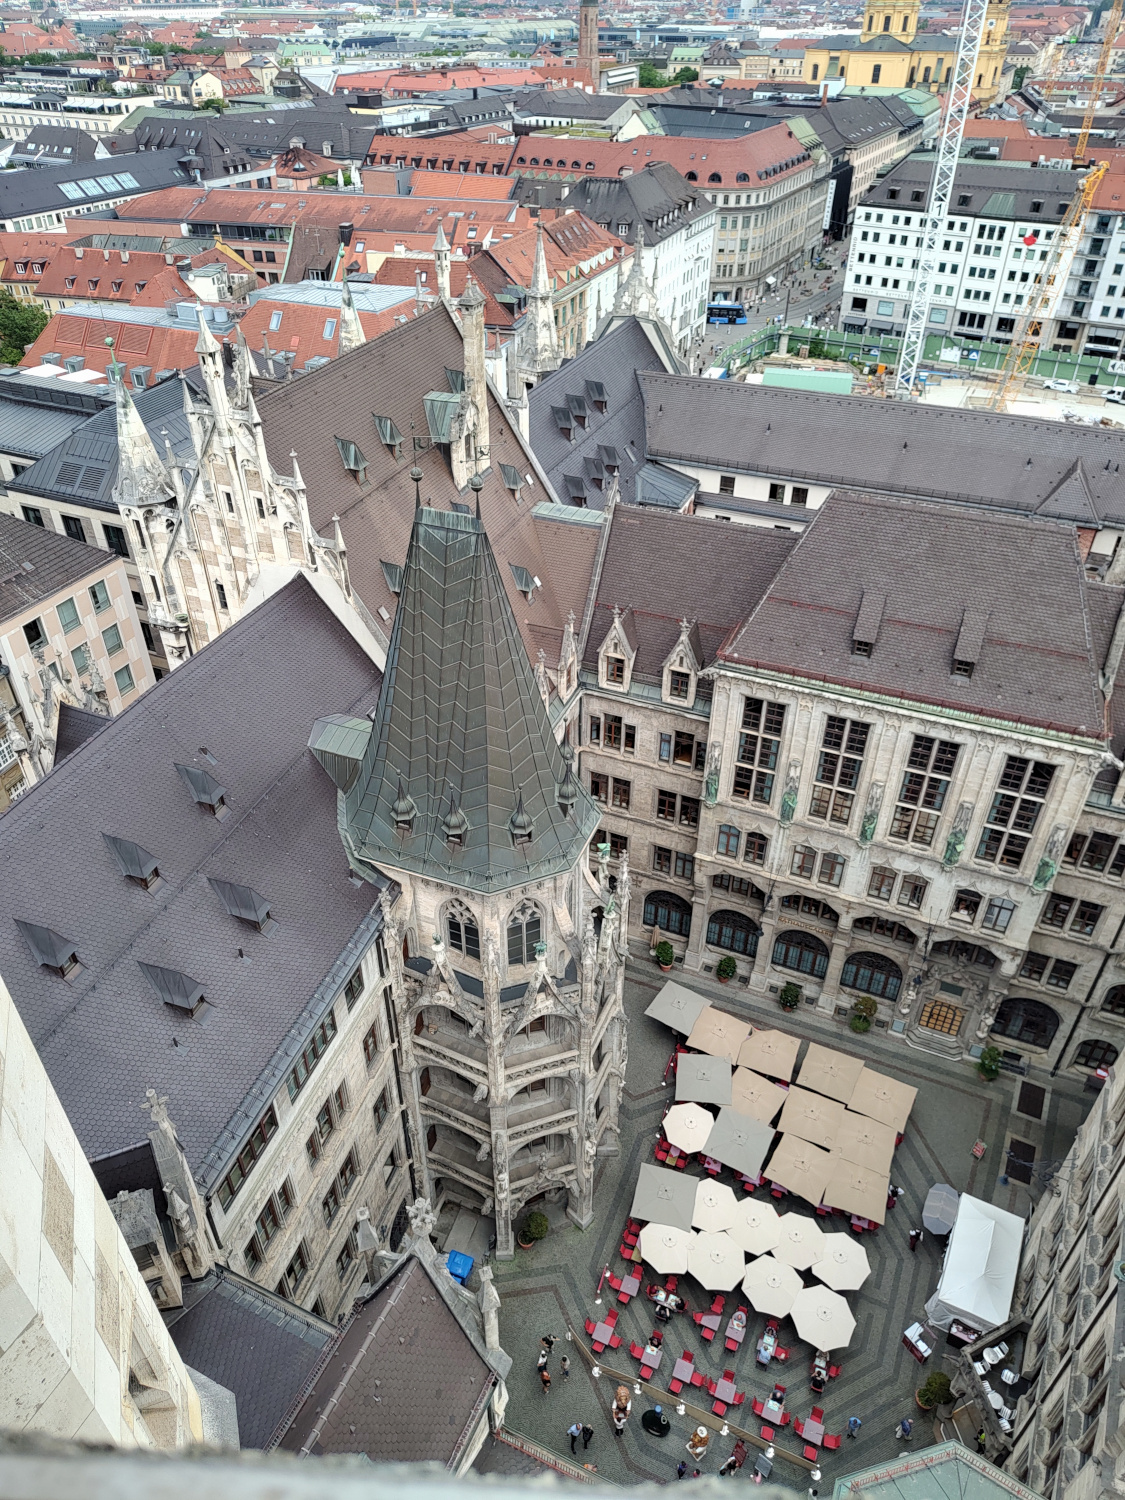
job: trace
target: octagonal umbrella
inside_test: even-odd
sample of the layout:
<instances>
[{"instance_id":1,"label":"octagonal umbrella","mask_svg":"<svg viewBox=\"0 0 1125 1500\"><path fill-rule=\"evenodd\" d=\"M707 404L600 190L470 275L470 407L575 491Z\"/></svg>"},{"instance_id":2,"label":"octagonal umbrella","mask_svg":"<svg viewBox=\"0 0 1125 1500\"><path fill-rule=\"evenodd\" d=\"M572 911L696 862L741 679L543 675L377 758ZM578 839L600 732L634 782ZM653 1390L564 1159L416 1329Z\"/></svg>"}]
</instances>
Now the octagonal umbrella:
<instances>
[{"instance_id":1,"label":"octagonal umbrella","mask_svg":"<svg viewBox=\"0 0 1125 1500\"><path fill-rule=\"evenodd\" d=\"M854 1332L855 1320L844 1297L823 1285L800 1290L792 1303L790 1314L800 1337L815 1349L827 1351L847 1346Z\"/></svg>"},{"instance_id":2,"label":"octagonal umbrella","mask_svg":"<svg viewBox=\"0 0 1125 1500\"><path fill-rule=\"evenodd\" d=\"M681 1103L672 1106L666 1113L663 1123L664 1132L669 1142L687 1153L695 1153L702 1150L714 1124L714 1115L697 1103Z\"/></svg>"},{"instance_id":3,"label":"octagonal umbrella","mask_svg":"<svg viewBox=\"0 0 1125 1500\"><path fill-rule=\"evenodd\" d=\"M813 1274L835 1291L854 1290L860 1288L870 1273L870 1265L866 1249L861 1243L844 1233L832 1233L823 1235L824 1247L824 1257L812 1263Z\"/></svg>"},{"instance_id":4,"label":"octagonal umbrella","mask_svg":"<svg viewBox=\"0 0 1125 1500\"><path fill-rule=\"evenodd\" d=\"M797 1296L803 1289L800 1275L795 1269L776 1260L770 1255L762 1255L748 1267L742 1281L743 1289L754 1308L767 1316L781 1317L789 1312Z\"/></svg>"},{"instance_id":5,"label":"octagonal umbrella","mask_svg":"<svg viewBox=\"0 0 1125 1500\"><path fill-rule=\"evenodd\" d=\"M688 1270L707 1290L730 1291L737 1285L745 1270L745 1257L741 1249L725 1233L701 1233L694 1236L688 1252Z\"/></svg>"},{"instance_id":6,"label":"octagonal umbrella","mask_svg":"<svg viewBox=\"0 0 1125 1500\"><path fill-rule=\"evenodd\" d=\"M727 1231L730 1237L746 1252L753 1255L761 1255L773 1249L780 1237L780 1220L776 1210L770 1202L758 1202L753 1198L746 1198L737 1204L737 1215L734 1222Z\"/></svg>"},{"instance_id":7,"label":"octagonal umbrella","mask_svg":"<svg viewBox=\"0 0 1125 1500\"><path fill-rule=\"evenodd\" d=\"M693 1238L691 1232L667 1224L649 1223L642 1228L639 1239L640 1248L643 1259L659 1274L684 1273L688 1267L688 1251Z\"/></svg>"},{"instance_id":8,"label":"octagonal umbrella","mask_svg":"<svg viewBox=\"0 0 1125 1500\"><path fill-rule=\"evenodd\" d=\"M807 1269L824 1255L824 1234L812 1219L790 1212L782 1216L779 1221L779 1237L773 1253L777 1259L799 1270Z\"/></svg>"},{"instance_id":9,"label":"octagonal umbrella","mask_svg":"<svg viewBox=\"0 0 1125 1500\"><path fill-rule=\"evenodd\" d=\"M739 1205L731 1188L706 1177L698 1185L692 1222L694 1227L702 1231L719 1232L727 1230L735 1221Z\"/></svg>"}]
</instances>

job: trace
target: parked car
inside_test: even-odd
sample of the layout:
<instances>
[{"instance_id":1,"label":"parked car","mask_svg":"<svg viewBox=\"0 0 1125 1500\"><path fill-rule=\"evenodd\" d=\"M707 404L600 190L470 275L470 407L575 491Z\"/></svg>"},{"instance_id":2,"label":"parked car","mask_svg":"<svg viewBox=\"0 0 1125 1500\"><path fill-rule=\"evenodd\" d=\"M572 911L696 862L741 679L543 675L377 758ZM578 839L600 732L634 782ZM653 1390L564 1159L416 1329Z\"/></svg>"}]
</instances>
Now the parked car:
<instances>
[{"instance_id":1,"label":"parked car","mask_svg":"<svg viewBox=\"0 0 1125 1500\"><path fill-rule=\"evenodd\" d=\"M1078 382L1059 378L1049 378L1044 381L1044 388L1076 395L1080 388Z\"/></svg>"}]
</instances>

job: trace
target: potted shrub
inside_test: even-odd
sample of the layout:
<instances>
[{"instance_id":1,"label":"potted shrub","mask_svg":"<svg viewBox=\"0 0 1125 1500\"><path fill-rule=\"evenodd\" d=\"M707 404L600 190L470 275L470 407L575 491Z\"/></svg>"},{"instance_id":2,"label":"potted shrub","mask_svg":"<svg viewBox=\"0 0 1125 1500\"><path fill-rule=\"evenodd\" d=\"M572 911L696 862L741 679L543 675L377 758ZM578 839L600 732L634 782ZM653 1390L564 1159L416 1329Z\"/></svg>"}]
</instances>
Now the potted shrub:
<instances>
[{"instance_id":1,"label":"potted shrub","mask_svg":"<svg viewBox=\"0 0 1125 1500\"><path fill-rule=\"evenodd\" d=\"M998 1077L1001 1070L1001 1052L996 1046L989 1046L984 1048L978 1060L978 1071L982 1079L986 1081L993 1081Z\"/></svg>"},{"instance_id":2,"label":"potted shrub","mask_svg":"<svg viewBox=\"0 0 1125 1500\"><path fill-rule=\"evenodd\" d=\"M663 971L667 972L672 969L675 955L671 943L663 939L657 945L655 951L656 962Z\"/></svg>"},{"instance_id":3,"label":"potted shrub","mask_svg":"<svg viewBox=\"0 0 1125 1500\"><path fill-rule=\"evenodd\" d=\"M549 1231L549 1223L547 1218L542 1212L532 1211L526 1216L517 1233L517 1243L521 1249L531 1249L535 1243L545 1238Z\"/></svg>"},{"instance_id":4,"label":"potted shrub","mask_svg":"<svg viewBox=\"0 0 1125 1500\"><path fill-rule=\"evenodd\" d=\"M942 1370L933 1370L921 1387L916 1390L916 1403L923 1410L929 1410L947 1403L951 1397L951 1384L949 1376Z\"/></svg>"},{"instance_id":5,"label":"potted shrub","mask_svg":"<svg viewBox=\"0 0 1125 1500\"><path fill-rule=\"evenodd\" d=\"M799 985L789 982L782 987L778 996L778 1002L783 1010L792 1011L799 1006L802 996L802 990Z\"/></svg>"},{"instance_id":6,"label":"potted shrub","mask_svg":"<svg viewBox=\"0 0 1125 1500\"><path fill-rule=\"evenodd\" d=\"M870 1028L878 1009L877 1003L871 996L860 996L853 1003L852 1013L849 1023L851 1030L858 1034L866 1033Z\"/></svg>"},{"instance_id":7,"label":"potted shrub","mask_svg":"<svg viewBox=\"0 0 1125 1500\"><path fill-rule=\"evenodd\" d=\"M729 955L724 955L719 961L716 968L717 977L721 983L728 983L730 979L734 977L737 971L736 959Z\"/></svg>"}]
</instances>

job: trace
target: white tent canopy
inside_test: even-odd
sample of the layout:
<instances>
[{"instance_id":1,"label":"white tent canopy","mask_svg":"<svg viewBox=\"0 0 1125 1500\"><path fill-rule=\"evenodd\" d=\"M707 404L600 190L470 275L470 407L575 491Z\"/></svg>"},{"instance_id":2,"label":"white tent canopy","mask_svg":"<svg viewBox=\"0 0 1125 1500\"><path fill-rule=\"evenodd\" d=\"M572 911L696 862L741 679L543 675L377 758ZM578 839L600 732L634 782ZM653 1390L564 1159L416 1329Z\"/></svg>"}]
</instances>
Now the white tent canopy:
<instances>
[{"instance_id":1,"label":"white tent canopy","mask_svg":"<svg viewBox=\"0 0 1125 1500\"><path fill-rule=\"evenodd\" d=\"M1025 1225L1022 1218L964 1193L959 1202L957 1218L951 1233L938 1287L926 1305L927 1320L946 1331L956 1318L985 1334L1005 1322L1009 1316L1020 1261Z\"/></svg>"}]
</instances>

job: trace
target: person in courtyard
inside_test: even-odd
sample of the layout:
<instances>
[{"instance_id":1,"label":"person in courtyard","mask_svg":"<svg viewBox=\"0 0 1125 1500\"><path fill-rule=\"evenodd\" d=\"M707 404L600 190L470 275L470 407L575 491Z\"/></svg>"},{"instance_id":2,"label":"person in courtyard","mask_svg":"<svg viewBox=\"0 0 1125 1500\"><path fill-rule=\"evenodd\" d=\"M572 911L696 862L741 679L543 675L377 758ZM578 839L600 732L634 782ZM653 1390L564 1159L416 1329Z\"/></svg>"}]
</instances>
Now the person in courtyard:
<instances>
[{"instance_id":1,"label":"person in courtyard","mask_svg":"<svg viewBox=\"0 0 1125 1500\"><path fill-rule=\"evenodd\" d=\"M632 1406L630 1393L628 1387L620 1384L616 1389L614 1402L611 1412L615 1435L620 1438L631 1413Z\"/></svg>"},{"instance_id":2,"label":"person in courtyard","mask_svg":"<svg viewBox=\"0 0 1125 1500\"><path fill-rule=\"evenodd\" d=\"M569 1357L565 1355L561 1357L560 1366L562 1377L565 1380L569 1379L570 1373L570 1364Z\"/></svg>"},{"instance_id":3,"label":"person in courtyard","mask_svg":"<svg viewBox=\"0 0 1125 1500\"><path fill-rule=\"evenodd\" d=\"M848 1419L847 1428L847 1435L849 1439L855 1439L862 1424L861 1419L856 1416L853 1416Z\"/></svg>"},{"instance_id":4,"label":"person in courtyard","mask_svg":"<svg viewBox=\"0 0 1125 1500\"><path fill-rule=\"evenodd\" d=\"M910 1249L912 1253L916 1252L917 1246L922 1241L923 1233L921 1229L915 1229L910 1232L909 1239Z\"/></svg>"},{"instance_id":5,"label":"person in courtyard","mask_svg":"<svg viewBox=\"0 0 1125 1500\"><path fill-rule=\"evenodd\" d=\"M676 1476L678 1481L683 1479L687 1470L687 1464L686 1460L681 1460L677 1466Z\"/></svg>"},{"instance_id":6,"label":"person in courtyard","mask_svg":"<svg viewBox=\"0 0 1125 1500\"><path fill-rule=\"evenodd\" d=\"M565 1430L570 1439L571 1453L576 1454L576 1442L583 1432L583 1426L577 1421Z\"/></svg>"},{"instance_id":7,"label":"person in courtyard","mask_svg":"<svg viewBox=\"0 0 1125 1500\"><path fill-rule=\"evenodd\" d=\"M543 1366L539 1372L544 1395L549 1395L551 1384L551 1378L549 1370Z\"/></svg>"},{"instance_id":8,"label":"person in courtyard","mask_svg":"<svg viewBox=\"0 0 1125 1500\"><path fill-rule=\"evenodd\" d=\"M594 1430L592 1426L584 1423L581 1428L581 1432L583 1440L583 1449L588 1449L590 1441L594 1434Z\"/></svg>"},{"instance_id":9,"label":"person in courtyard","mask_svg":"<svg viewBox=\"0 0 1125 1500\"><path fill-rule=\"evenodd\" d=\"M913 1422L908 1416L901 1420L896 1429L895 1435L897 1440L904 1441L909 1441L912 1435Z\"/></svg>"}]
</instances>

